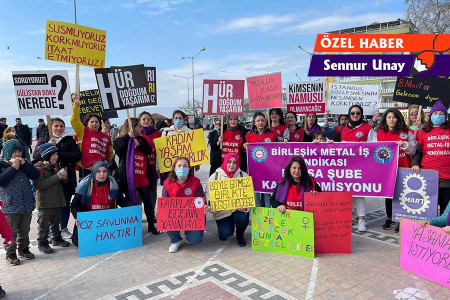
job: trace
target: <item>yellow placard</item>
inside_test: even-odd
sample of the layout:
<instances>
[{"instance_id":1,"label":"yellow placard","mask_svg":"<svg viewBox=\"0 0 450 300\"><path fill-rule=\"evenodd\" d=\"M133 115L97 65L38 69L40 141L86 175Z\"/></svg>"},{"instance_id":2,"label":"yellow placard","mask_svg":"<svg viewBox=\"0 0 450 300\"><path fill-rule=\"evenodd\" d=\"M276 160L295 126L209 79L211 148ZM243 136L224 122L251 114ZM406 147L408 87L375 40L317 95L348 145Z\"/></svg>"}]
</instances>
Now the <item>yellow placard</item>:
<instances>
[{"instance_id":1,"label":"yellow placard","mask_svg":"<svg viewBox=\"0 0 450 300\"><path fill-rule=\"evenodd\" d=\"M190 161L191 166L202 165L200 164L209 163L209 156L204 135L203 129L198 129L158 138L154 140L160 172L166 172L171 171L174 160L178 157L182 156L188 158Z\"/></svg>"},{"instance_id":2,"label":"yellow placard","mask_svg":"<svg viewBox=\"0 0 450 300\"><path fill-rule=\"evenodd\" d=\"M47 20L46 27L45 59L81 65L98 68L104 68L105 64L106 38L106 31L79 25L70 23Z\"/></svg>"},{"instance_id":3,"label":"yellow placard","mask_svg":"<svg viewBox=\"0 0 450 300\"><path fill-rule=\"evenodd\" d=\"M239 208L246 208L255 207L255 201L252 177L242 177L238 178L208 181L211 210L218 211L229 210Z\"/></svg>"}]
</instances>

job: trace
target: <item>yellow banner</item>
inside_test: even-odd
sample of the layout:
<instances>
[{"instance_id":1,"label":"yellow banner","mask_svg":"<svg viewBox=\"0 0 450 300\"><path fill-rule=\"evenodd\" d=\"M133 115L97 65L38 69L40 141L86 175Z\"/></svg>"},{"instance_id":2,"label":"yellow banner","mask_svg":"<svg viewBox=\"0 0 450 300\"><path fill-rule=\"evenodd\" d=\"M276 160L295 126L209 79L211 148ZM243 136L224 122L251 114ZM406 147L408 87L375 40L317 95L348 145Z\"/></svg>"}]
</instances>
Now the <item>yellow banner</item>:
<instances>
[{"instance_id":1,"label":"yellow banner","mask_svg":"<svg viewBox=\"0 0 450 300\"><path fill-rule=\"evenodd\" d=\"M190 161L191 166L202 165L200 164L209 163L209 156L204 135L203 129L198 129L158 138L154 140L160 172L166 172L171 171L174 160L178 157L182 156L188 158Z\"/></svg>"},{"instance_id":2,"label":"yellow banner","mask_svg":"<svg viewBox=\"0 0 450 300\"><path fill-rule=\"evenodd\" d=\"M231 210L231 209L255 207L255 201L252 177L242 177L238 178L209 181L208 184L209 189L211 210L216 211Z\"/></svg>"},{"instance_id":3,"label":"yellow banner","mask_svg":"<svg viewBox=\"0 0 450 300\"><path fill-rule=\"evenodd\" d=\"M98 68L104 68L105 64L106 38L106 31L70 23L47 20L46 27L45 59L81 65Z\"/></svg>"}]
</instances>

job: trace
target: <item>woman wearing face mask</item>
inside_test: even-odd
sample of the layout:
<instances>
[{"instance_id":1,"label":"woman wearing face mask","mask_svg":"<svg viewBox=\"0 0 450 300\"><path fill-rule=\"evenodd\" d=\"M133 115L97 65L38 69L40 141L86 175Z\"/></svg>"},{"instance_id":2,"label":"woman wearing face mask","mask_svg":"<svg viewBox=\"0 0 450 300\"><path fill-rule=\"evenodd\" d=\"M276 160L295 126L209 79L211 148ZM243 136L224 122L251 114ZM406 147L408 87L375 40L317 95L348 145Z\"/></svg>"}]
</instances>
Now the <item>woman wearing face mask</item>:
<instances>
[{"instance_id":1,"label":"woman wearing face mask","mask_svg":"<svg viewBox=\"0 0 450 300\"><path fill-rule=\"evenodd\" d=\"M237 116L229 116L227 126L224 130L223 136L219 137L218 144L219 146L222 141L223 145L221 152L221 160L223 161L228 153L235 153L238 157L240 168L244 173L247 169L247 164L246 151L243 146L246 142L245 136L248 132L242 124L241 125Z\"/></svg>"},{"instance_id":2,"label":"woman wearing face mask","mask_svg":"<svg viewBox=\"0 0 450 300\"><path fill-rule=\"evenodd\" d=\"M151 172L148 157L151 153L153 149L144 137L141 136L142 128L137 118L131 118L132 130L129 126L128 120L125 120L118 138L114 144L114 149L119 158L119 177L118 181L121 192L125 194L125 198L129 199L133 203L137 204L136 191L140 195L143 203L148 225L148 231L155 235L159 234L154 225L154 209L151 202L150 193Z\"/></svg>"},{"instance_id":3,"label":"woman wearing face mask","mask_svg":"<svg viewBox=\"0 0 450 300\"><path fill-rule=\"evenodd\" d=\"M430 120L426 123L424 129L417 132L417 141L422 150L423 156L420 161L413 160L413 171L420 172L419 164L422 169L431 169L439 172L439 179L438 202L441 216L447 208L450 197L450 122L447 120L448 116L447 109L439 99L430 110Z\"/></svg>"},{"instance_id":4,"label":"woman wearing face mask","mask_svg":"<svg viewBox=\"0 0 450 300\"><path fill-rule=\"evenodd\" d=\"M411 158L416 152L416 141L413 133L410 132L399 110L395 108L389 108L383 115L380 122L378 130L374 135L372 130L367 141L373 142L382 141L395 141L399 147L398 167L410 168L411 164ZM387 218L385 223L382 228L389 231L395 223L392 220L392 198L386 198L385 201L386 212Z\"/></svg>"},{"instance_id":5,"label":"woman wearing face mask","mask_svg":"<svg viewBox=\"0 0 450 300\"><path fill-rule=\"evenodd\" d=\"M76 134L79 142L81 140L81 150L82 154L81 163L77 164L83 168L80 176L81 178L90 173L90 168L94 162L103 160L110 161L113 159L114 155L111 138L109 135L102 132L101 121L99 117L93 114L86 115L84 118L84 125L81 121L80 116L80 110L79 95L73 94L73 114L70 118L70 122Z\"/></svg>"},{"instance_id":6,"label":"woman wearing face mask","mask_svg":"<svg viewBox=\"0 0 450 300\"><path fill-rule=\"evenodd\" d=\"M317 120L317 115L314 113L310 113L305 115L305 120L306 124L305 131L310 137L312 140L314 136L314 135L317 131L321 131L323 129L318 125Z\"/></svg>"},{"instance_id":7,"label":"woman wearing face mask","mask_svg":"<svg viewBox=\"0 0 450 300\"><path fill-rule=\"evenodd\" d=\"M162 136L168 136L187 131L190 131L191 129L187 127L187 116L183 111L179 110L175 110L173 113L172 118L173 125L169 127L165 128L162 129Z\"/></svg>"},{"instance_id":8,"label":"woman wearing face mask","mask_svg":"<svg viewBox=\"0 0 450 300\"><path fill-rule=\"evenodd\" d=\"M246 246L246 242L243 236L246 229L249 223L249 209L239 208L235 210L215 211L211 211L216 222L218 228L219 240L225 241L236 232L236 238L239 246L244 247ZM209 178L208 181L227 179L233 178L248 177L248 175L239 168L239 161L238 156L234 153L228 153L226 156L221 167L216 170ZM207 185L207 198L209 202L209 189Z\"/></svg>"},{"instance_id":9,"label":"woman wearing face mask","mask_svg":"<svg viewBox=\"0 0 450 300\"><path fill-rule=\"evenodd\" d=\"M164 183L162 194L162 197L166 198L177 197L205 197L204 191L199 179L193 175L193 171L190 165L189 159L182 157L178 157L174 162L169 176ZM200 244L203 240L204 230L185 231L185 239L188 244ZM167 233L170 238L171 245L168 252L173 253L177 252L182 240L180 231L168 231ZM204 209L207 209L206 205Z\"/></svg>"},{"instance_id":10,"label":"woman wearing face mask","mask_svg":"<svg viewBox=\"0 0 450 300\"><path fill-rule=\"evenodd\" d=\"M423 128L424 127L425 119L423 110L421 110L421 113L419 117L419 105L413 105L409 107L408 112L408 117L407 126L409 127L410 131L414 133L415 129L419 130Z\"/></svg>"},{"instance_id":11,"label":"woman wearing face mask","mask_svg":"<svg viewBox=\"0 0 450 300\"><path fill-rule=\"evenodd\" d=\"M274 108L270 109L269 114L271 121L271 125L272 127L270 129L275 132L276 132L278 137L289 140L290 136L288 127L285 123L282 110L281 108Z\"/></svg>"},{"instance_id":12,"label":"woman wearing face mask","mask_svg":"<svg viewBox=\"0 0 450 300\"><path fill-rule=\"evenodd\" d=\"M305 131L303 127L299 127L297 124L297 115L296 113L291 111L286 113L286 117L285 117L289 132L290 138L289 136L289 141L292 142L310 142L312 141L309 135L304 133L306 132Z\"/></svg>"},{"instance_id":13,"label":"woman wearing face mask","mask_svg":"<svg viewBox=\"0 0 450 300\"><path fill-rule=\"evenodd\" d=\"M20 143L22 145L23 149L27 149L28 147L26 143L18 136L16 135L15 128L13 127L9 127L5 129L2 139L0 141L0 151L2 150L3 146L3 141L6 139L17 139ZM30 161L30 156L28 151L24 151L22 154L24 159Z\"/></svg>"},{"instance_id":14,"label":"woman wearing face mask","mask_svg":"<svg viewBox=\"0 0 450 300\"><path fill-rule=\"evenodd\" d=\"M345 126L341 127L341 129L337 134L335 140L337 142L367 142L369 135L374 135L373 131L372 126L367 123L363 121L363 108L358 105L354 105L349 108L348 116L349 122ZM353 197L353 200L356 207L357 213L359 217L358 227L358 231L363 232L367 231L366 227L365 216L365 212L366 206L364 197Z\"/></svg>"}]
</instances>

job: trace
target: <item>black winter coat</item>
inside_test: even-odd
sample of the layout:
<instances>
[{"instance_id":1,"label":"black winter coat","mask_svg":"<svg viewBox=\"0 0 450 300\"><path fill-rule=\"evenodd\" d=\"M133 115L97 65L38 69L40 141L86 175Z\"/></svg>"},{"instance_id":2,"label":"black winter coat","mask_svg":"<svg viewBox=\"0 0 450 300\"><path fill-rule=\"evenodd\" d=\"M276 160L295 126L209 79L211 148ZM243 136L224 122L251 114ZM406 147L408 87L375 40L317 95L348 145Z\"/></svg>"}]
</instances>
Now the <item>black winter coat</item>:
<instances>
[{"instance_id":1,"label":"black winter coat","mask_svg":"<svg viewBox=\"0 0 450 300\"><path fill-rule=\"evenodd\" d=\"M14 127L16 132L16 136L23 140L28 147L27 148L31 145L31 138L32 140L31 130L27 125L23 125L15 125Z\"/></svg>"},{"instance_id":2,"label":"black winter coat","mask_svg":"<svg viewBox=\"0 0 450 300\"><path fill-rule=\"evenodd\" d=\"M45 125L39 125L36 129L36 139L38 140L42 140L46 142L50 141L49 140L49 134L48 127Z\"/></svg>"}]
</instances>

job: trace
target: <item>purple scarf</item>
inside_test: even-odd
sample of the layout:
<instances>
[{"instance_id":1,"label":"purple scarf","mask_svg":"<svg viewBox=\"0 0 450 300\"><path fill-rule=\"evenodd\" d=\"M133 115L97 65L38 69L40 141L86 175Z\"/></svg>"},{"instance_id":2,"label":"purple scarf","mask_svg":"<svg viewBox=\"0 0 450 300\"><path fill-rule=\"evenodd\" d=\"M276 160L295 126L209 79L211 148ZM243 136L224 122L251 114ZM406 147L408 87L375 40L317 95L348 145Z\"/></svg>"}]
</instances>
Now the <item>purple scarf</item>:
<instances>
[{"instance_id":1,"label":"purple scarf","mask_svg":"<svg viewBox=\"0 0 450 300\"><path fill-rule=\"evenodd\" d=\"M446 225L449 226L450 226L450 214L449 212L447 219Z\"/></svg>"},{"instance_id":2,"label":"purple scarf","mask_svg":"<svg viewBox=\"0 0 450 300\"><path fill-rule=\"evenodd\" d=\"M278 185L277 191L275 196L275 200L280 203L285 204L288 192L290 185L287 181L284 185ZM302 209L304 206L304 192L311 192L311 188L309 187L305 190L301 185L302 203Z\"/></svg>"},{"instance_id":3,"label":"purple scarf","mask_svg":"<svg viewBox=\"0 0 450 300\"><path fill-rule=\"evenodd\" d=\"M127 154L126 161L126 176L128 184L128 189L129 197L131 202L136 205L137 203L136 187L135 176L135 142L134 138L130 138L128 144Z\"/></svg>"},{"instance_id":4,"label":"purple scarf","mask_svg":"<svg viewBox=\"0 0 450 300\"><path fill-rule=\"evenodd\" d=\"M156 129L150 126L151 127L143 127L143 134L148 135L149 135L156 131Z\"/></svg>"},{"instance_id":5,"label":"purple scarf","mask_svg":"<svg viewBox=\"0 0 450 300\"><path fill-rule=\"evenodd\" d=\"M316 132L319 131L320 131L320 127L318 125L314 125L312 128L307 125L307 129L309 133L307 134L310 135L312 138Z\"/></svg>"}]
</instances>

